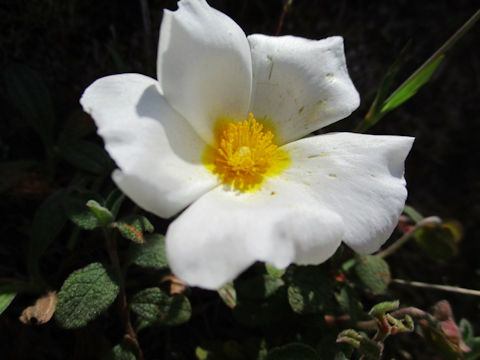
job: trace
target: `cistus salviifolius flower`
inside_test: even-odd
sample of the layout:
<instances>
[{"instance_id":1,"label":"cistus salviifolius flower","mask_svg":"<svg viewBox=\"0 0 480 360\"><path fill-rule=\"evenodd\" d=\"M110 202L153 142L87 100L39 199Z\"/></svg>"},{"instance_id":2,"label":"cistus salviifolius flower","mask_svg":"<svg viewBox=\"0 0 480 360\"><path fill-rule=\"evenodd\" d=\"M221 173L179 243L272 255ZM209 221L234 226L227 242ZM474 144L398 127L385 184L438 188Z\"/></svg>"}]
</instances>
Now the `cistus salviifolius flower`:
<instances>
[{"instance_id":1,"label":"cistus salviifolius flower","mask_svg":"<svg viewBox=\"0 0 480 360\"><path fill-rule=\"evenodd\" d=\"M166 236L168 262L174 274L190 285L215 290L233 279L256 261L267 262L280 269L290 264L318 264L328 259L343 242L359 253L375 252L392 233L404 205L407 194L404 177L404 162L413 142L412 137L363 135L351 133L335 133L305 137L312 132L350 115L359 106L359 96L347 72L342 38L337 36L317 41L291 36L246 35L232 19L211 7L203 0L181 0L175 12L165 10L160 32L157 63L157 79L138 74L119 74L98 79L86 89L81 99L82 106L93 118L107 150L118 166L112 176L119 188L142 208L166 219L183 211L169 226Z\"/></svg>"}]
</instances>

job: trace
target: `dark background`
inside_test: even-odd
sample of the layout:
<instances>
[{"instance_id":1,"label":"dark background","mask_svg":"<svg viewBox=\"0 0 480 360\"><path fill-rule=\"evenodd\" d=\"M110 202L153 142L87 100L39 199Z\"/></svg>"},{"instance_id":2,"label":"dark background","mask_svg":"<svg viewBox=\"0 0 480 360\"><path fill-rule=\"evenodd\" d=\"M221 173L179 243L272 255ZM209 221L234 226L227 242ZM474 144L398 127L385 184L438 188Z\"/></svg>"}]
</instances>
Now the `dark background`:
<instances>
[{"instance_id":1,"label":"dark background","mask_svg":"<svg viewBox=\"0 0 480 360\"><path fill-rule=\"evenodd\" d=\"M409 244L388 260L394 277L480 289L480 230L478 223L480 216L480 179L478 169L479 158L480 110L479 86L480 82L479 29L477 25L451 49L430 82L411 100L389 114L371 129L370 133L416 136L416 141L406 163L406 176L409 192L408 203L424 214L456 219L463 225L465 234L457 257L447 262L440 262L419 251L415 243ZM83 118L78 101L84 89L98 77L121 72L137 72L154 77L158 34L163 8L176 9L176 1L145 0L149 13L142 15L141 1L71 0L0 0L0 68L3 72L12 63L24 64L40 73L52 95L56 118L55 131L59 132L64 122L73 117ZM473 0L429 1L363 1L359 0L317 1L295 0L286 16L281 33L316 39L334 35L343 35L349 72L361 96L361 106L350 118L333 125L327 130L350 131L358 124L368 110L383 75L408 41L412 40L406 63L397 80L398 85L419 66L453 34L477 9ZM68 182L71 169L65 164L54 183L47 183L40 173L1 195L0 208L2 215L0 253L3 265L16 266L19 274L26 275L22 259L28 238L23 230L31 220L35 208L54 190ZM43 158L42 144L35 132L29 128L11 102L2 83L0 87L0 162ZM275 34L284 1L211 1L210 5L232 17L248 34L255 33ZM451 301L456 318L467 317L476 326L480 325L477 298L465 295L456 295L428 290L406 290L392 284L393 291L410 294L413 304L426 307L445 297ZM33 330L15 325L15 329L26 338L19 343L28 344L29 340L46 336L51 344L56 344L56 330ZM20 305L11 312L22 311Z\"/></svg>"}]
</instances>

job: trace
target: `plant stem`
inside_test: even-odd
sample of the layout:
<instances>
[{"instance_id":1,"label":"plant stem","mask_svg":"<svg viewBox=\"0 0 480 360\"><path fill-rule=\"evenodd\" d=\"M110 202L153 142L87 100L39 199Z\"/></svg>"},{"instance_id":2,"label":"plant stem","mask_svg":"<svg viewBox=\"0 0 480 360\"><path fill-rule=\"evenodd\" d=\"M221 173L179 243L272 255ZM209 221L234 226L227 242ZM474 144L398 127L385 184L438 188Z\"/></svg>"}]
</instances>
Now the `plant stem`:
<instances>
[{"instance_id":1,"label":"plant stem","mask_svg":"<svg viewBox=\"0 0 480 360\"><path fill-rule=\"evenodd\" d=\"M136 333L131 323L130 316L130 312L127 301L125 287L125 283L123 273L121 269L120 263L117 251L116 238L112 234L110 230L104 229L104 234L106 239L107 249L112 265L118 277L119 285L119 299L120 311L126 332L125 339L129 340L135 348L137 354L136 355L138 360L143 360L143 354L137 338Z\"/></svg>"},{"instance_id":2,"label":"plant stem","mask_svg":"<svg viewBox=\"0 0 480 360\"><path fill-rule=\"evenodd\" d=\"M436 216L432 216L423 219L419 222L412 228L404 234L397 240L391 245L384 250L378 253L377 256L381 258L384 258L392 254L402 246L412 237L416 230L420 229L420 228L434 224L438 224L441 223L441 219Z\"/></svg>"},{"instance_id":3,"label":"plant stem","mask_svg":"<svg viewBox=\"0 0 480 360\"><path fill-rule=\"evenodd\" d=\"M480 10L476 10L478 11L454 33L434 54L429 58L412 74L397 88L401 88L405 84L409 83L414 77L426 67L436 60L440 56L450 49L467 31L471 28L480 17Z\"/></svg>"},{"instance_id":4,"label":"plant stem","mask_svg":"<svg viewBox=\"0 0 480 360\"><path fill-rule=\"evenodd\" d=\"M391 282L394 283L404 285L408 285L416 287L445 291L469 295L480 296L480 291L478 290L469 289L452 286L444 285L432 284L414 281L410 281L398 279L392 279Z\"/></svg>"},{"instance_id":5,"label":"plant stem","mask_svg":"<svg viewBox=\"0 0 480 360\"><path fill-rule=\"evenodd\" d=\"M293 0L286 0L279 20L275 34L275 36L279 36L282 28L283 27L283 23L286 15L293 2Z\"/></svg>"}]
</instances>

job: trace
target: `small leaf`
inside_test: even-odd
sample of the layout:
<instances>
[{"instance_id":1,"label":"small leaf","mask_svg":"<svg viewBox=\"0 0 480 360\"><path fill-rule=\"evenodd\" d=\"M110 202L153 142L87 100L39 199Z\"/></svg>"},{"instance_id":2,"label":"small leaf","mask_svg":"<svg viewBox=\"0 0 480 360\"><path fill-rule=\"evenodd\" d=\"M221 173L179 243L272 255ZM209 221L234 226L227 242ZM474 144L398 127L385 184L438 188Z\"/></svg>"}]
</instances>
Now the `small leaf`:
<instances>
[{"instance_id":1,"label":"small leaf","mask_svg":"<svg viewBox=\"0 0 480 360\"><path fill-rule=\"evenodd\" d=\"M288 300L293 311L300 314L308 314L317 313L323 311L324 307L333 295L333 283L331 279L325 275L319 267L311 266L300 266L295 268L291 277L291 282L288 288Z\"/></svg>"},{"instance_id":2,"label":"small leaf","mask_svg":"<svg viewBox=\"0 0 480 360\"><path fill-rule=\"evenodd\" d=\"M60 149L59 153L62 158L75 167L82 170L98 175L103 175L109 173L113 167L113 164L110 158L103 148L92 142L85 140L79 139L74 141L65 143Z\"/></svg>"},{"instance_id":3,"label":"small leaf","mask_svg":"<svg viewBox=\"0 0 480 360\"><path fill-rule=\"evenodd\" d=\"M361 283L375 293L380 294L386 291L391 279L390 271L387 263L379 257L374 255L360 255L356 257L356 263L354 270Z\"/></svg>"},{"instance_id":4,"label":"small leaf","mask_svg":"<svg viewBox=\"0 0 480 360\"><path fill-rule=\"evenodd\" d=\"M381 112L384 113L388 112L396 108L412 97L424 84L428 82L433 74L440 64L443 59L444 59L445 55L440 55L436 59L426 66L414 76L410 78L408 82L403 83L400 87L395 90L384 103L381 109Z\"/></svg>"},{"instance_id":5,"label":"small leaf","mask_svg":"<svg viewBox=\"0 0 480 360\"><path fill-rule=\"evenodd\" d=\"M67 221L67 217L63 208L63 204L66 193L62 189L45 200L36 211L33 219L30 242L28 252L28 263L29 269L32 274L38 273L38 261L43 254L55 239L60 232Z\"/></svg>"},{"instance_id":6,"label":"small leaf","mask_svg":"<svg viewBox=\"0 0 480 360\"><path fill-rule=\"evenodd\" d=\"M36 324L40 325L45 323L49 321L53 315L55 311L57 302L57 295L55 291L50 291L45 295L36 300L35 304L24 309L19 319L22 323L27 324Z\"/></svg>"},{"instance_id":7,"label":"small leaf","mask_svg":"<svg viewBox=\"0 0 480 360\"><path fill-rule=\"evenodd\" d=\"M87 230L91 230L102 226L99 220L92 210L87 206L87 202L92 199L97 198L96 200L101 201L95 193L88 192L90 193L72 193L65 197L63 204L67 215L71 221L81 228Z\"/></svg>"},{"instance_id":8,"label":"small leaf","mask_svg":"<svg viewBox=\"0 0 480 360\"><path fill-rule=\"evenodd\" d=\"M232 283L228 283L218 290L218 293L223 302L230 308L233 309L237 304L237 294L235 289Z\"/></svg>"},{"instance_id":9,"label":"small leaf","mask_svg":"<svg viewBox=\"0 0 480 360\"><path fill-rule=\"evenodd\" d=\"M136 243L131 245L129 250L130 256L130 262L138 266L160 270L168 267L166 255L165 238L162 234L151 234L145 236L145 242L140 244Z\"/></svg>"},{"instance_id":10,"label":"small leaf","mask_svg":"<svg viewBox=\"0 0 480 360\"><path fill-rule=\"evenodd\" d=\"M449 223L433 224L421 228L415 231L414 236L420 246L431 256L439 260L450 260L458 254L458 243L461 238L461 233L462 231L459 225L455 225L454 221Z\"/></svg>"},{"instance_id":11,"label":"small leaf","mask_svg":"<svg viewBox=\"0 0 480 360\"><path fill-rule=\"evenodd\" d=\"M281 278L284 274L286 270L287 269L278 269L272 265L271 265L267 263L265 264L267 272L271 277L276 278Z\"/></svg>"},{"instance_id":12,"label":"small leaf","mask_svg":"<svg viewBox=\"0 0 480 360\"><path fill-rule=\"evenodd\" d=\"M76 328L84 326L90 321L98 316L110 306L117 296L119 289L118 282L110 270L100 263L97 262L75 271L66 279L58 295L58 300L56 314L56 319L63 328Z\"/></svg>"},{"instance_id":13,"label":"small leaf","mask_svg":"<svg viewBox=\"0 0 480 360\"><path fill-rule=\"evenodd\" d=\"M86 205L95 216L98 220L101 226L106 226L110 224L114 219L112 214L109 210L98 203L97 201L93 200L89 200L86 204Z\"/></svg>"},{"instance_id":14,"label":"small leaf","mask_svg":"<svg viewBox=\"0 0 480 360\"><path fill-rule=\"evenodd\" d=\"M154 231L154 227L150 222L145 216L135 215L131 215L120 220L112 224L112 227L118 229L121 235L125 238L137 243L141 243L145 242L145 239L143 233L148 232L150 233Z\"/></svg>"},{"instance_id":15,"label":"small leaf","mask_svg":"<svg viewBox=\"0 0 480 360\"><path fill-rule=\"evenodd\" d=\"M274 348L268 352L266 360L318 360L318 355L316 351L311 347L305 344L299 343L293 343L282 346Z\"/></svg>"},{"instance_id":16,"label":"small leaf","mask_svg":"<svg viewBox=\"0 0 480 360\"><path fill-rule=\"evenodd\" d=\"M136 313L139 317L144 326L173 326L182 324L188 321L191 316L191 306L188 298L180 294L169 296L158 288L147 288L134 295L130 304L132 311Z\"/></svg>"},{"instance_id":17,"label":"small leaf","mask_svg":"<svg viewBox=\"0 0 480 360\"><path fill-rule=\"evenodd\" d=\"M340 293L336 294L335 296L340 306L342 313L348 313L350 316L352 321L358 320L363 313L363 306L361 302L357 293L353 291L350 287L346 286L341 288Z\"/></svg>"},{"instance_id":18,"label":"small leaf","mask_svg":"<svg viewBox=\"0 0 480 360\"><path fill-rule=\"evenodd\" d=\"M2 314L8 307L15 297L17 293L16 288L12 285L3 285L5 286L0 286L0 314Z\"/></svg>"},{"instance_id":19,"label":"small leaf","mask_svg":"<svg viewBox=\"0 0 480 360\"><path fill-rule=\"evenodd\" d=\"M48 152L51 148L53 143L53 134L55 118L53 104L49 90L40 74L27 66L19 64L12 64L5 69L4 75L5 86L11 101L21 113L30 126L36 131L42 140Z\"/></svg>"}]
</instances>

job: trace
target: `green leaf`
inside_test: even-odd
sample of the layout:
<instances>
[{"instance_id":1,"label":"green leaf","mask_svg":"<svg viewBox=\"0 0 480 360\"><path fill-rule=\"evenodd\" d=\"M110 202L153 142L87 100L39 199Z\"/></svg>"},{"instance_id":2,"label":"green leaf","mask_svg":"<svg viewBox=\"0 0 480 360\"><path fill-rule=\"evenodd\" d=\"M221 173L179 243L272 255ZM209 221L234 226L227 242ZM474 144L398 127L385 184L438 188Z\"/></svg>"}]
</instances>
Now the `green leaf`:
<instances>
[{"instance_id":1,"label":"green leaf","mask_svg":"<svg viewBox=\"0 0 480 360\"><path fill-rule=\"evenodd\" d=\"M134 295L130 304L132 311L138 315L144 326L173 326L182 324L188 321L191 316L191 306L188 298L181 294L176 294L172 296L169 296L158 288L147 288Z\"/></svg>"},{"instance_id":2,"label":"green leaf","mask_svg":"<svg viewBox=\"0 0 480 360\"><path fill-rule=\"evenodd\" d=\"M112 214L109 210L98 203L97 201L93 200L89 200L86 204L87 207L97 219L100 225L104 227L110 224L114 219L113 215Z\"/></svg>"},{"instance_id":3,"label":"green leaf","mask_svg":"<svg viewBox=\"0 0 480 360\"><path fill-rule=\"evenodd\" d=\"M443 59L444 59L445 55L440 55L433 61L422 69L407 81L394 91L384 103L381 109L381 112L384 113L388 112L396 108L415 95L422 86L429 81L431 77L440 64Z\"/></svg>"},{"instance_id":4,"label":"green leaf","mask_svg":"<svg viewBox=\"0 0 480 360\"><path fill-rule=\"evenodd\" d=\"M285 273L286 269L278 269L272 265L271 265L267 263L265 264L267 272L271 277L276 278L281 278Z\"/></svg>"},{"instance_id":5,"label":"green leaf","mask_svg":"<svg viewBox=\"0 0 480 360\"><path fill-rule=\"evenodd\" d=\"M105 202L105 207L109 209L115 219L117 217L119 210L125 198L125 196L122 191L116 188L109 194Z\"/></svg>"},{"instance_id":6,"label":"green leaf","mask_svg":"<svg viewBox=\"0 0 480 360\"><path fill-rule=\"evenodd\" d=\"M136 357L133 350L131 345L125 341L121 343L114 346L111 350L106 359L107 360L136 360Z\"/></svg>"},{"instance_id":7,"label":"green leaf","mask_svg":"<svg viewBox=\"0 0 480 360\"><path fill-rule=\"evenodd\" d=\"M0 314L2 314L8 307L15 297L17 292L14 286L10 285L3 285L5 286L0 286Z\"/></svg>"},{"instance_id":8,"label":"green leaf","mask_svg":"<svg viewBox=\"0 0 480 360\"><path fill-rule=\"evenodd\" d=\"M38 261L43 254L55 239L65 225L67 218L63 206L64 199L66 195L65 191L61 190L47 198L36 211L33 220L30 240L27 258L29 269L32 274L38 274Z\"/></svg>"},{"instance_id":9,"label":"green leaf","mask_svg":"<svg viewBox=\"0 0 480 360\"><path fill-rule=\"evenodd\" d=\"M388 94L391 89L394 80L398 72L403 65L404 64L407 52L411 44L410 40L405 47L401 51L399 55L393 64L389 68L382 81L380 85L375 98L369 110L361 124L360 123L356 130L358 132L364 132L371 127L377 123L383 116L380 111L385 99L387 98Z\"/></svg>"},{"instance_id":10,"label":"green leaf","mask_svg":"<svg viewBox=\"0 0 480 360\"><path fill-rule=\"evenodd\" d=\"M217 290L218 294L222 300L229 308L234 309L237 304L237 294L235 289L233 283L230 282L225 285L219 289Z\"/></svg>"},{"instance_id":11,"label":"green leaf","mask_svg":"<svg viewBox=\"0 0 480 360\"><path fill-rule=\"evenodd\" d=\"M55 118L53 104L49 90L39 73L27 66L19 64L12 64L6 68L3 74L6 90L12 102L28 123L38 134L42 140L47 152L51 151L53 143L53 134Z\"/></svg>"},{"instance_id":12,"label":"green leaf","mask_svg":"<svg viewBox=\"0 0 480 360\"><path fill-rule=\"evenodd\" d=\"M355 272L362 285L369 289L373 292L379 294L385 292L391 279L389 267L385 261L379 257L374 255L359 255L355 258L356 262L354 269Z\"/></svg>"},{"instance_id":13,"label":"green leaf","mask_svg":"<svg viewBox=\"0 0 480 360\"><path fill-rule=\"evenodd\" d=\"M92 210L87 206L87 202L95 198L97 201L101 201L96 193L90 192L86 193L72 193L65 197L63 204L67 215L71 221L81 228L86 230L90 230L103 226L99 220Z\"/></svg>"},{"instance_id":14,"label":"green leaf","mask_svg":"<svg viewBox=\"0 0 480 360\"><path fill-rule=\"evenodd\" d=\"M269 297L275 294L280 288L284 286L284 281L281 279L273 277L267 274L258 274L260 275L243 280L234 282L236 292L238 297L245 299L264 299Z\"/></svg>"},{"instance_id":15,"label":"green leaf","mask_svg":"<svg viewBox=\"0 0 480 360\"><path fill-rule=\"evenodd\" d=\"M84 326L90 321L97 317L111 305L117 296L119 289L118 281L111 270L100 263L96 262L89 265L70 274L64 283L58 295L58 299L56 311L56 319L61 326L65 328L76 328Z\"/></svg>"},{"instance_id":16,"label":"green leaf","mask_svg":"<svg viewBox=\"0 0 480 360\"><path fill-rule=\"evenodd\" d=\"M236 305L233 309L233 314L238 321L249 326L262 326L271 325L283 321L287 321L288 317L292 315L286 297L286 287L283 280L274 278L267 274L260 274L246 279L237 279L234 283L236 294Z\"/></svg>"},{"instance_id":17,"label":"green leaf","mask_svg":"<svg viewBox=\"0 0 480 360\"><path fill-rule=\"evenodd\" d=\"M150 233L154 231L154 227L150 222L145 216L137 215L132 215L119 220L111 225L118 230L123 237L132 241L136 243L144 243L145 239L143 234L146 232Z\"/></svg>"},{"instance_id":18,"label":"green leaf","mask_svg":"<svg viewBox=\"0 0 480 360\"><path fill-rule=\"evenodd\" d=\"M345 286L341 288L339 293L335 295L340 307L342 313L347 313L351 316L351 321L355 321L359 319L363 314L363 305L360 300L358 294L349 287Z\"/></svg>"},{"instance_id":19,"label":"green leaf","mask_svg":"<svg viewBox=\"0 0 480 360\"><path fill-rule=\"evenodd\" d=\"M145 242L140 244L136 243L132 244L129 250L130 258L130 262L139 266L147 268L151 268L159 270L167 268L168 266L166 255L165 238L162 234L151 234L145 236Z\"/></svg>"},{"instance_id":20,"label":"green leaf","mask_svg":"<svg viewBox=\"0 0 480 360\"><path fill-rule=\"evenodd\" d=\"M305 344L299 343L292 343L283 346L274 348L268 352L267 359L265 360L318 360L318 355L316 351L311 347Z\"/></svg>"},{"instance_id":21,"label":"green leaf","mask_svg":"<svg viewBox=\"0 0 480 360\"><path fill-rule=\"evenodd\" d=\"M86 140L79 139L77 140L65 143L60 149L59 153L61 157L76 168L98 175L104 175L110 172L113 168L113 164L110 158L103 148L96 144Z\"/></svg>"},{"instance_id":22,"label":"green leaf","mask_svg":"<svg viewBox=\"0 0 480 360\"><path fill-rule=\"evenodd\" d=\"M331 279L322 272L321 268L313 266L299 266L292 271L290 284L288 288L288 300L291 307L296 313L303 314L309 314L321 312L333 294L333 283Z\"/></svg>"},{"instance_id":23,"label":"green leaf","mask_svg":"<svg viewBox=\"0 0 480 360\"><path fill-rule=\"evenodd\" d=\"M433 224L421 228L415 231L414 236L418 244L431 256L437 259L446 261L451 259L458 254L458 242L461 240L462 232L460 225L453 222L446 222L441 224Z\"/></svg>"}]
</instances>

